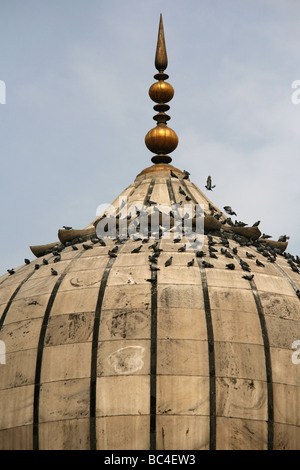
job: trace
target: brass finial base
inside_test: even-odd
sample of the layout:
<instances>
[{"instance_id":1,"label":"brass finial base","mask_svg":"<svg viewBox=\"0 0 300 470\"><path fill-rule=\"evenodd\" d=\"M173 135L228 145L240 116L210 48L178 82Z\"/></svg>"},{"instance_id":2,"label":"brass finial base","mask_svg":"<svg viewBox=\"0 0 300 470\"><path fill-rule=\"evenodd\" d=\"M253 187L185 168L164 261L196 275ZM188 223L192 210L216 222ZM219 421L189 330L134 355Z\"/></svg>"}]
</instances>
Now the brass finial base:
<instances>
[{"instance_id":1,"label":"brass finial base","mask_svg":"<svg viewBox=\"0 0 300 470\"><path fill-rule=\"evenodd\" d=\"M169 164L172 160L173 159L169 156L164 154L159 154L161 155L156 155L151 158L151 161L155 164L164 163Z\"/></svg>"}]
</instances>

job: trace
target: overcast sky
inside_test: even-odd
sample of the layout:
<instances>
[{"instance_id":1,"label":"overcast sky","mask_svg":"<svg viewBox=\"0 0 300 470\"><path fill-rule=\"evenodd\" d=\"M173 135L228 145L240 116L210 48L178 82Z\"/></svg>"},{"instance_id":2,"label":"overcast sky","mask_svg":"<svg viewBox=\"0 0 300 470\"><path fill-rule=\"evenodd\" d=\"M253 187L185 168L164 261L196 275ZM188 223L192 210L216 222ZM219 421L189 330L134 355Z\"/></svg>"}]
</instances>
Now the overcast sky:
<instances>
[{"instance_id":1,"label":"overcast sky","mask_svg":"<svg viewBox=\"0 0 300 470\"><path fill-rule=\"evenodd\" d=\"M288 252L300 255L299 205L300 197L300 105L292 102L293 82L300 79L300 0L105 0L0 0L0 80L6 84L6 104L0 104L1 212L0 249L0 275L23 264L25 257L35 259L28 246L56 242L58 229L65 225L82 229L94 219L98 205L112 202L135 178L138 173L151 164L151 155L144 143L145 134L155 126L153 104L147 93L156 72L154 61L160 12L163 17L169 64L166 71L175 90L174 98L170 103L170 125L180 138L178 148L171 154L174 166L190 171L192 181L204 191L220 209L229 204L238 213L238 219L252 225L256 220L261 220L260 230L276 239L284 233L290 236ZM208 195L204 187L209 173L217 187Z\"/></svg>"}]
</instances>

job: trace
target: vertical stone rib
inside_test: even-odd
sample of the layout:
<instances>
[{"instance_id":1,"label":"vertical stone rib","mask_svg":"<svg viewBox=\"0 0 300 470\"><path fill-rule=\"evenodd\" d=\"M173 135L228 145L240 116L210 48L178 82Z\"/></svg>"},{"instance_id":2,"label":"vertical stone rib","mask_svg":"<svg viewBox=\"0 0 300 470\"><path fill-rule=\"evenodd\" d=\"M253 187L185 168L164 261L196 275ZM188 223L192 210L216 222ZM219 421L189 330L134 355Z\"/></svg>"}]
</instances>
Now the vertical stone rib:
<instances>
[{"instance_id":1,"label":"vertical stone rib","mask_svg":"<svg viewBox=\"0 0 300 470\"><path fill-rule=\"evenodd\" d=\"M249 281L252 292L255 302L260 323L264 349L265 361L266 373L267 387L268 419L267 423L268 427L268 433L267 442L268 450L273 450L274 432L274 403L273 394L272 375L271 358L269 340L268 335L263 309L258 292L256 285L253 279ZM235 259L240 263L241 259L238 255L234 254Z\"/></svg>"},{"instance_id":2,"label":"vertical stone rib","mask_svg":"<svg viewBox=\"0 0 300 470\"><path fill-rule=\"evenodd\" d=\"M71 264L79 258L86 250L83 250L73 258L58 279L55 284L50 295L45 312L41 328L37 350L37 355L34 388L33 418L33 450L39 450L39 412L40 392L41 382L40 384L41 374L42 362L45 338L50 315L57 293L62 282L70 268Z\"/></svg>"},{"instance_id":3,"label":"vertical stone rib","mask_svg":"<svg viewBox=\"0 0 300 470\"><path fill-rule=\"evenodd\" d=\"M97 450L96 423L96 404L97 382L97 368L98 348L98 344L100 325L101 313L102 305L106 287L109 274L116 258L110 258L106 266L101 282L96 306L94 323L92 344L91 365L90 395L90 446L91 450Z\"/></svg>"},{"instance_id":4,"label":"vertical stone rib","mask_svg":"<svg viewBox=\"0 0 300 470\"><path fill-rule=\"evenodd\" d=\"M270 348L267 330L265 319L262 306L257 289L255 282L251 279L250 283L252 291L255 301L260 322L261 328L264 347L266 369L267 385L268 412L268 450L273 450L274 430L274 410L273 395L272 374L271 361Z\"/></svg>"},{"instance_id":5,"label":"vertical stone rib","mask_svg":"<svg viewBox=\"0 0 300 470\"><path fill-rule=\"evenodd\" d=\"M200 270L202 285L206 323L207 332L208 350L209 372L209 387L210 425L209 445L210 450L216 450L216 386L215 361L214 340L212 319L207 280L205 269L201 263L201 259L197 258L198 265Z\"/></svg>"},{"instance_id":6,"label":"vertical stone rib","mask_svg":"<svg viewBox=\"0 0 300 470\"><path fill-rule=\"evenodd\" d=\"M151 283L151 343L150 366L150 450L156 450L156 412L157 400L156 396L157 390L156 391L157 369L157 272L153 271L152 270L151 275L152 282Z\"/></svg>"}]
</instances>

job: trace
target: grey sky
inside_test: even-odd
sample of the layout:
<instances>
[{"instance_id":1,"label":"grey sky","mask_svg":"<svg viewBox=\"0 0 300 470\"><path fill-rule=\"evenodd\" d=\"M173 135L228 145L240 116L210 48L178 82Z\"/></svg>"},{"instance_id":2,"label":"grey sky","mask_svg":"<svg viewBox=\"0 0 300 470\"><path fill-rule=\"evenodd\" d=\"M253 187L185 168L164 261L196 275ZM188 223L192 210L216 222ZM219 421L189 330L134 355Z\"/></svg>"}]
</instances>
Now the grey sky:
<instances>
[{"instance_id":1,"label":"grey sky","mask_svg":"<svg viewBox=\"0 0 300 470\"><path fill-rule=\"evenodd\" d=\"M29 246L57 241L57 231L64 225L82 228L95 218L97 206L102 203L109 203L132 182L140 171L151 164L151 154L144 145L144 138L149 129L155 126L153 104L147 93L155 73L154 61L159 15L163 14L169 65L166 71L175 90L169 113L171 117L170 125L179 136L179 147L171 154L174 166L191 171L191 180L204 191L207 175L211 173L216 189L208 195L219 208L230 204L238 215L238 219L251 224L261 219L260 229L276 238L285 233L290 236L288 251L300 255L299 204L300 105L292 104L292 82L300 79L300 2L296 0L168 0L161 1L105 0L1 0L0 5L0 79L6 83L6 104L0 105L1 199L0 275L9 268L21 266L25 257L33 259Z\"/></svg>"}]
</instances>

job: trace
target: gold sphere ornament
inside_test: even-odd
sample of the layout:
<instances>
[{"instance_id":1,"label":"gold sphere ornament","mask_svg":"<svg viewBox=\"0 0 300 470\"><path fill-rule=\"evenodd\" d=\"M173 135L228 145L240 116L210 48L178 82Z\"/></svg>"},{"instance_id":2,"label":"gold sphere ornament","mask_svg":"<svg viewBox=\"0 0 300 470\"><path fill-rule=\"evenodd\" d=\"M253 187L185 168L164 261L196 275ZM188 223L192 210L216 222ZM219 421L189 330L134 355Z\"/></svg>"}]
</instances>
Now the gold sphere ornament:
<instances>
[{"instance_id":1,"label":"gold sphere ornament","mask_svg":"<svg viewBox=\"0 0 300 470\"><path fill-rule=\"evenodd\" d=\"M175 150L178 144L178 137L176 133L169 127L164 123L158 123L156 127L152 128L145 136L145 143L147 147L151 152L159 154L163 154L165 155Z\"/></svg>"},{"instance_id":2,"label":"gold sphere ornament","mask_svg":"<svg viewBox=\"0 0 300 470\"><path fill-rule=\"evenodd\" d=\"M174 94L174 89L171 84L162 80L159 80L159 81L151 85L150 89L149 90L149 95L152 100L157 103L166 103L170 101L173 98Z\"/></svg>"}]
</instances>

